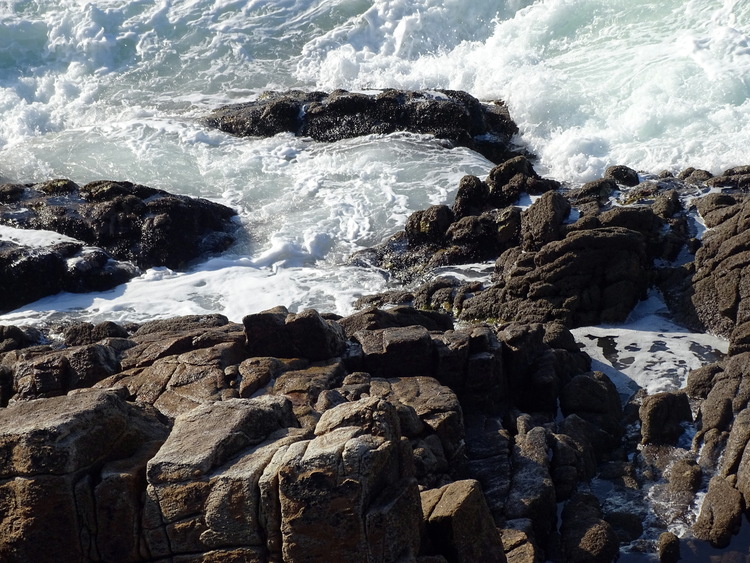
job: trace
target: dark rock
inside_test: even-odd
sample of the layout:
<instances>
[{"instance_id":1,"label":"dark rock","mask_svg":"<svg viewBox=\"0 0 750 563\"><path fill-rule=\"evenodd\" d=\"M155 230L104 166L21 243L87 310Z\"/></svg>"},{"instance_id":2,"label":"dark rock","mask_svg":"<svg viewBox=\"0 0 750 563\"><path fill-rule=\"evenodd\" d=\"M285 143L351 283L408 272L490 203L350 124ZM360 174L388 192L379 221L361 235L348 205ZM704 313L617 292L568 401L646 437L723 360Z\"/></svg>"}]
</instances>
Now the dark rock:
<instances>
[{"instance_id":1,"label":"dark rock","mask_svg":"<svg viewBox=\"0 0 750 563\"><path fill-rule=\"evenodd\" d=\"M541 427L535 427L527 433L518 435L513 449L512 458L513 474L511 480L511 485L505 509L505 514L507 519L529 518L533 523L534 534L536 538L549 538L553 529L556 518L556 508L555 489L549 471L549 460L547 454L547 442L546 431Z\"/></svg>"},{"instance_id":2,"label":"dark rock","mask_svg":"<svg viewBox=\"0 0 750 563\"><path fill-rule=\"evenodd\" d=\"M223 106L204 119L205 124L239 136L270 136L283 132L307 136L319 141L330 142L363 135L408 131L432 135L456 145L466 146L480 152L491 160L498 162L515 154L510 145L511 137L518 131L502 101L484 104L464 92L445 90L431 92L394 90L390 89L371 95L338 90L330 93L293 91L281 92L266 92L253 102Z\"/></svg>"},{"instance_id":3,"label":"dark rock","mask_svg":"<svg viewBox=\"0 0 750 563\"><path fill-rule=\"evenodd\" d=\"M669 486L669 490L674 493L679 493L686 492L694 495L698 490L701 484L703 474L700 466L692 460L686 459L679 459L671 465L668 472Z\"/></svg>"},{"instance_id":4,"label":"dark rock","mask_svg":"<svg viewBox=\"0 0 750 563\"><path fill-rule=\"evenodd\" d=\"M692 414L686 393L663 392L648 396L644 399L639 412L641 423L641 440L643 444L674 444L684 430L682 423L687 422L692 422Z\"/></svg>"},{"instance_id":5,"label":"dark rock","mask_svg":"<svg viewBox=\"0 0 750 563\"><path fill-rule=\"evenodd\" d=\"M89 323L81 323L67 327L63 334L67 346L76 346L92 344L109 337L118 338L126 338L130 335L125 328L113 322L109 321L100 323L96 325Z\"/></svg>"},{"instance_id":6,"label":"dark rock","mask_svg":"<svg viewBox=\"0 0 750 563\"><path fill-rule=\"evenodd\" d=\"M471 480L455 482L438 489L424 491L421 495L423 512L426 523L426 532L431 548L451 561L466 563L480 561L505 563L506 559L500 534L493 521L478 482Z\"/></svg>"},{"instance_id":7,"label":"dark rock","mask_svg":"<svg viewBox=\"0 0 750 563\"><path fill-rule=\"evenodd\" d=\"M205 253L223 251L233 240L232 232L236 229L231 219L236 213L229 208L205 200L176 195L128 182L98 181L80 187L67 179L36 185L25 191L23 199L0 206L0 223L22 228L51 230L77 239L88 245L96 246L117 260L132 262L140 268L163 266L178 269ZM28 211L19 215L21 206Z\"/></svg>"},{"instance_id":8,"label":"dark rock","mask_svg":"<svg viewBox=\"0 0 750 563\"><path fill-rule=\"evenodd\" d=\"M444 205L433 205L425 210L414 212L408 219L406 223L405 230L407 239L410 246L426 243L441 243L449 226L450 226L454 219L453 211L448 207Z\"/></svg>"},{"instance_id":9,"label":"dark rock","mask_svg":"<svg viewBox=\"0 0 750 563\"><path fill-rule=\"evenodd\" d=\"M677 178L683 181L687 184L701 184L712 178L714 176L708 171L689 167L679 173Z\"/></svg>"},{"instance_id":10,"label":"dark rock","mask_svg":"<svg viewBox=\"0 0 750 563\"><path fill-rule=\"evenodd\" d=\"M536 251L541 249L545 244L561 238L560 227L570 212L571 207L567 199L557 192L547 192L531 205L523 215L521 233L521 245L524 251Z\"/></svg>"},{"instance_id":11,"label":"dark rock","mask_svg":"<svg viewBox=\"0 0 750 563\"><path fill-rule=\"evenodd\" d=\"M28 347L36 344L40 344L43 338L41 333L36 329L32 327L19 327L11 325L0 325L0 352L5 352Z\"/></svg>"},{"instance_id":12,"label":"dark rock","mask_svg":"<svg viewBox=\"0 0 750 563\"><path fill-rule=\"evenodd\" d=\"M564 552L566 557L565 561L599 563L617 560L619 553L619 541L611 525L603 519L598 499L590 494L579 493L569 500L563 509L561 531Z\"/></svg>"},{"instance_id":13,"label":"dark rock","mask_svg":"<svg viewBox=\"0 0 750 563\"><path fill-rule=\"evenodd\" d=\"M524 156L517 156L498 165L491 170L486 181L489 189L489 201L494 207L501 208L514 204L518 199L522 191L525 191L526 183L532 178L538 177L531 164Z\"/></svg>"},{"instance_id":14,"label":"dark rock","mask_svg":"<svg viewBox=\"0 0 750 563\"><path fill-rule=\"evenodd\" d=\"M468 216L481 214L485 210L488 205L489 193L489 188L486 183L475 176L467 175L461 179L452 209L456 219L460 219Z\"/></svg>"},{"instance_id":15,"label":"dark rock","mask_svg":"<svg viewBox=\"0 0 750 563\"><path fill-rule=\"evenodd\" d=\"M676 563L681 560L680 549L680 542L678 537L672 532L663 532L659 537L657 543L658 554L660 563Z\"/></svg>"},{"instance_id":16,"label":"dark rock","mask_svg":"<svg viewBox=\"0 0 750 563\"><path fill-rule=\"evenodd\" d=\"M722 548L728 545L732 536L739 530L743 508L742 497L740 493L721 476L714 476L710 481L708 491L703 501L699 515L692 529L697 538L709 541L716 547Z\"/></svg>"},{"instance_id":17,"label":"dark rock","mask_svg":"<svg viewBox=\"0 0 750 563\"><path fill-rule=\"evenodd\" d=\"M346 347L344 331L336 321L325 320L315 310L307 310L297 314L290 314L285 307L277 307L270 310L243 317L248 354L252 356L268 356L284 358L302 357L315 361L319 361L342 355Z\"/></svg>"},{"instance_id":18,"label":"dark rock","mask_svg":"<svg viewBox=\"0 0 750 563\"><path fill-rule=\"evenodd\" d=\"M384 310L372 307L353 314L340 320L339 323L344 329L348 338L361 330L370 330L417 325L421 325L430 331L440 331L451 330L453 326L452 318L448 315L432 311L424 311L405 306Z\"/></svg>"},{"instance_id":19,"label":"dark rock","mask_svg":"<svg viewBox=\"0 0 750 563\"><path fill-rule=\"evenodd\" d=\"M638 232L616 227L571 232L562 240L548 243L537 253L521 253L516 249L509 249L496 262L498 284L464 301L461 319L498 319L504 321L546 322L557 321L571 327L608 322L619 322L625 319L634 305L644 296L649 281L643 236Z\"/></svg>"},{"instance_id":20,"label":"dark rock","mask_svg":"<svg viewBox=\"0 0 750 563\"><path fill-rule=\"evenodd\" d=\"M0 203L0 223L18 228L51 230L76 239L81 242L66 242L43 248L24 247L7 241L0 243L0 310L9 310L42 297L63 291L78 292L103 291L124 283L139 273L138 269L159 266L182 268L205 253L223 251L234 240L232 234L236 227L232 220L235 213L229 208L204 200L172 195L166 192L124 182L95 182L82 187L68 180L54 180L19 190L11 190L13 194Z\"/></svg>"},{"instance_id":21,"label":"dark rock","mask_svg":"<svg viewBox=\"0 0 750 563\"><path fill-rule=\"evenodd\" d=\"M615 441L621 437L622 433L621 419L622 415L621 401L616 388L609 378L604 373L596 371L584 374L576 375L562 390L560 397L560 407L564 416L575 414L610 434Z\"/></svg>"},{"instance_id":22,"label":"dark rock","mask_svg":"<svg viewBox=\"0 0 750 563\"><path fill-rule=\"evenodd\" d=\"M636 171L626 166L620 165L611 166L606 169L604 173L604 179L609 179L613 180L619 184L630 187L638 185L640 181Z\"/></svg>"},{"instance_id":23,"label":"dark rock","mask_svg":"<svg viewBox=\"0 0 750 563\"><path fill-rule=\"evenodd\" d=\"M617 189L617 183L611 179L600 179L585 183L585 184L579 188L571 190L568 195L573 205L579 207L588 204L594 204L596 209L606 204L612 195Z\"/></svg>"},{"instance_id":24,"label":"dark rock","mask_svg":"<svg viewBox=\"0 0 750 563\"><path fill-rule=\"evenodd\" d=\"M64 244L43 248L28 248L4 241L0 243L0 311L8 311L46 296L64 291L77 292L97 291L109 289L127 281L139 272L130 264L116 261L100 250L85 251L81 245Z\"/></svg>"},{"instance_id":25,"label":"dark rock","mask_svg":"<svg viewBox=\"0 0 750 563\"><path fill-rule=\"evenodd\" d=\"M433 374L433 343L427 330L422 326L409 326L370 330L362 330L353 335L354 340L361 344L364 357L364 370L370 373L374 377L406 377L429 376Z\"/></svg>"}]
</instances>

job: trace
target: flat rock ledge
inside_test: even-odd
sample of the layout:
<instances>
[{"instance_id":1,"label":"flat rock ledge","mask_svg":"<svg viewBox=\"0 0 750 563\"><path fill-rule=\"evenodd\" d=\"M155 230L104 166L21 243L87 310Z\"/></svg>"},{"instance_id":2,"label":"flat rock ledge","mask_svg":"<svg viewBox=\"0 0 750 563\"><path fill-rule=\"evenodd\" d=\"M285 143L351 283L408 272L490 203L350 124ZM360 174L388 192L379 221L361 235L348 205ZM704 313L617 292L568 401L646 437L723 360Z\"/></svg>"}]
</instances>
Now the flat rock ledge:
<instances>
[{"instance_id":1,"label":"flat rock ledge","mask_svg":"<svg viewBox=\"0 0 750 563\"><path fill-rule=\"evenodd\" d=\"M287 132L325 142L331 142L364 135L385 134L401 131L433 135L452 146L464 146L477 151L493 162L500 162L520 153L512 144L512 137L519 131L502 101L483 103L465 92L449 90L413 91L388 89L375 93L356 93L338 90L329 93L296 91L276 92L265 92L255 101L224 106L215 110L202 121L207 125L238 136L266 137Z\"/></svg>"},{"instance_id":2,"label":"flat rock ledge","mask_svg":"<svg viewBox=\"0 0 750 563\"><path fill-rule=\"evenodd\" d=\"M158 266L180 269L203 255L224 251L234 240L237 226L233 209L203 199L180 196L131 182L99 181L80 186L71 180L59 179L35 184L0 184L0 224L16 228L52 231L64 236L59 243L43 246L31 246L10 240L0 241L0 311L8 311L43 297L63 291L80 293L110 289L129 280L145 269Z\"/></svg>"}]
</instances>

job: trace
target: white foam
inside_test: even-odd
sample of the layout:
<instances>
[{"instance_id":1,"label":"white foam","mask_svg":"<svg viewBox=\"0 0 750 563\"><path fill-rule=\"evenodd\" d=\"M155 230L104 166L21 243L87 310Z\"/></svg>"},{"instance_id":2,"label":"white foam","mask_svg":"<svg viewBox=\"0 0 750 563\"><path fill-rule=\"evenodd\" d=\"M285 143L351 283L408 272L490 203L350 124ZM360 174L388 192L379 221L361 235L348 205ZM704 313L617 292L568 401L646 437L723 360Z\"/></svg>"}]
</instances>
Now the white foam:
<instances>
[{"instance_id":1,"label":"white foam","mask_svg":"<svg viewBox=\"0 0 750 563\"><path fill-rule=\"evenodd\" d=\"M593 360L593 368L605 372L614 382L622 396L626 398L642 387L650 394L666 391L673 391L685 386L687 376L690 371L717 359L727 352L728 344L726 340L707 334L693 333L669 320L669 314L659 293L653 290L647 299L637 305L626 323L619 325L607 325L577 328L572 331L577 340Z\"/></svg>"},{"instance_id":2,"label":"white foam","mask_svg":"<svg viewBox=\"0 0 750 563\"><path fill-rule=\"evenodd\" d=\"M35 230L21 229L3 225L0 225L0 240L12 242L22 246L26 246L34 248L45 247L60 243L70 242L82 244L80 240L51 231L43 230Z\"/></svg>"}]
</instances>

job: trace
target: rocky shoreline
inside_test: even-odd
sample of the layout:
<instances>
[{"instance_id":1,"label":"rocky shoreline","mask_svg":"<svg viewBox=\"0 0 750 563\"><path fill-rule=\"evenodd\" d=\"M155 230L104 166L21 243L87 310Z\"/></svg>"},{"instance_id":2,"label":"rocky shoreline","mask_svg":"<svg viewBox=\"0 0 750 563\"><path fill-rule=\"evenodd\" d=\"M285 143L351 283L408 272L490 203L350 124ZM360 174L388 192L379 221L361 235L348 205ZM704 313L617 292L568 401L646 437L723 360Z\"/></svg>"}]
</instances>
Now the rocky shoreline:
<instances>
[{"instance_id":1,"label":"rocky shoreline","mask_svg":"<svg viewBox=\"0 0 750 563\"><path fill-rule=\"evenodd\" d=\"M234 134L328 131L336 138L393 130L378 103L400 104L419 113L397 112L416 133L435 133L424 124L454 123L463 114L471 127L436 134L465 147L492 138L498 163L485 179L464 177L452 206L434 206L410 216L403 232L350 258L352 263L384 269L410 286L359 300L360 312L345 317L308 310L293 314L281 307L250 315L239 325L217 314L136 324L84 323L61 327L59 338L30 327L0 326L0 559L11 561L614 561L623 548L668 562L689 556L704 542L725 548L750 507L750 408L750 290L749 199L750 167L735 168L717 176L695 169L643 177L623 166L610 167L603 178L571 190L537 174L529 157L511 147L512 121L503 113L503 135L475 128L490 121L478 102L465 93L409 93L389 91L373 97L345 93L268 95L268 105L222 108L206 120L210 125L243 124ZM181 267L206 252L220 252L232 239L232 210L123 182L100 182L81 187L69 181L0 186L0 223L53 230L97 247L98 265L78 286L81 292L130 279L139 266ZM717 334L730 340L727 357L689 373L684 389L648 395L641 391L624 404L610 378L593 367L569 329L623 321L652 288L659 288L676 319L695 330ZM4 241L3 309L37 298L38 276L41 251L16 248ZM487 284L440 277L420 283L434 268L495 259L493 280ZM54 250L70 272L85 249L67 242ZM612 510L596 493L602 489L628 500L627 506ZM656 514L645 503L646 494L668 501L669 509ZM692 524L682 540L666 528L678 518ZM525 210L515 206L522 192L534 200ZM697 518L690 516L700 492L706 491ZM691 444L685 447L687 425L697 428ZM175 216L192 217L175 229ZM707 231L694 231L697 217Z\"/></svg>"}]
</instances>

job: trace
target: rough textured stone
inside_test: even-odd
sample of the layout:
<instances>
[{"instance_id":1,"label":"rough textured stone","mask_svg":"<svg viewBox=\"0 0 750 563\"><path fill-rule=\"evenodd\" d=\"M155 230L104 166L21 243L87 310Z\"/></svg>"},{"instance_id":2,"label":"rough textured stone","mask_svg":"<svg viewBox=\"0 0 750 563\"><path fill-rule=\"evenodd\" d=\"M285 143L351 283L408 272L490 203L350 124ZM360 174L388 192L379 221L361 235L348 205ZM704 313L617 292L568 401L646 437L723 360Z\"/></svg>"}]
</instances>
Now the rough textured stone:
<instances>
[{"instance_id":1,"label":"rough textured stone","mask_svg":"<svg viewBox=\"0 0 750 563\"><path fill-rule=\"evenodd\" d=\"M434 135L438 138L479 151L492 161L500 162L514 153L510 146L511 137L518 131L503 102L483 104L465 92L448 90L430 91L409 91L388 89L373 95L336 90L332 93L291 91L283 92L265 92L257 101L220 107L203 120L205 124L239 136L271 136L284 131L310 137L319 141L330 142L363 135L408 131Z\"/></svg>"},{"instance_id":2,"label":"rough textured stone","mask_svg":"<svg viewBox=\"0 0 750 563\"><path fill-rule=\"evenodd\" d=\"M686 393L674 393L666 392L649 396L644 399L639 411L641 422L642 444L674 444L685 429L680 424L693 421L688 399Z\"/></svg>"},{"instance_id":3,"label":"rough textured stone","mask_svg":"<svg viewBox=\"0 0 750 563\"><path fill-rule=\"evenodd\" d=\"M455 481L437 490L426 491L422 493L422 504L426 526L426 533L433 550L446 557L449 561L466 562L484 561L505 563L506 559L500 534L493 521L478 482L473 480Z\"/></svg>"}]
</instances>

